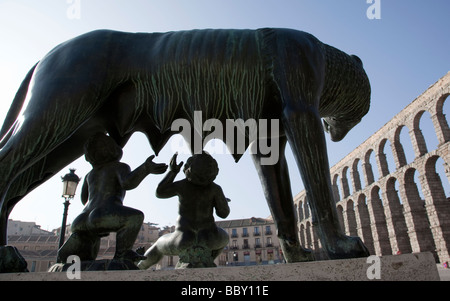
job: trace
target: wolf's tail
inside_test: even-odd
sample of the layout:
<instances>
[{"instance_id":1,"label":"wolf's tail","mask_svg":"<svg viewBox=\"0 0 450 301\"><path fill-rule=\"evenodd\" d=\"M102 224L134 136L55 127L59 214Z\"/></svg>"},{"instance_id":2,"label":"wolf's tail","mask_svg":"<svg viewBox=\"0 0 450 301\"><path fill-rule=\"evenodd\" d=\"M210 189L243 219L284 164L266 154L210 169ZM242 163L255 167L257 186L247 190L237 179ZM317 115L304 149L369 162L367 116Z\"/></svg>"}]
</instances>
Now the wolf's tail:
<instances>
[{"instance_id":1,"label":"wolf's tail","mask_svg":"<svg viewBox=\"0 0 450 301\"><path fill-rule=\"evenodd\" d=\"M18 117L20 113L27 95L28 88L35 69L39 61L31 68L22 82L15 96L8 112L5 119L2 127L0 131L0 148L4 146L10 137L12 133L11 129Z\"/></svg>"}]
</instances>

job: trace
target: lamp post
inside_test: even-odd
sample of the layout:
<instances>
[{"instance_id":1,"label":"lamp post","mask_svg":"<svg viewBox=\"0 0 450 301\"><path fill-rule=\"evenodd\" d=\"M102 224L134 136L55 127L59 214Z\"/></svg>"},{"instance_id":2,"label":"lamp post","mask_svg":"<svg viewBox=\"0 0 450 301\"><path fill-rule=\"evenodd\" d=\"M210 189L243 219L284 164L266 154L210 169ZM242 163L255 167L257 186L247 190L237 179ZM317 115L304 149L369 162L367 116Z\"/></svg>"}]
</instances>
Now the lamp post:
<instances>
[{"instance_id":1,"label":"lamp post","mask_svg":"<svg viewBox=\"0 0 450 301\"><path fill-rule=\"evenodd\" d=\"M75 169L69 169L70 173L66 174L62 179L63 185L63 192L62 197L65 197L64 208L62 224L59 241L59 245L58 249L60 249L64 243L65 237L66 224L68 209L69 204L70 206L70 199L73 199L78 184L80 179L75 173Z\"/></svg>"}]
</instances>

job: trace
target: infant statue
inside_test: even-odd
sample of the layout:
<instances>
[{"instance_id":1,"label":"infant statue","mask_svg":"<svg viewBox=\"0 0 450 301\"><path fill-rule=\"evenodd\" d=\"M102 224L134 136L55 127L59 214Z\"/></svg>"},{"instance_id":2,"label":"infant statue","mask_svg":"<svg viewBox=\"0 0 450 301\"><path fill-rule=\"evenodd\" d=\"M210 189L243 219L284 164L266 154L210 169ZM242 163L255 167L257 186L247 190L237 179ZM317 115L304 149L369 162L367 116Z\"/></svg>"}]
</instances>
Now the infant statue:
<instances>
[{"instance_id":1,"label":"infant statue","mask_svg":"<svg viewBox=\"0 0 450 301\"><path fill-rule=\"evenodd\" d=\"M167 174L157 187L156 195L160 198L170 198L178 195L179 203L179 215L175 232L161 236L157 241L145 254L146 258L138 263L139 269L147 269L161 260L164 255L178 255L180 259L176 268L188 268L215 267L214 260L228 243L228 235L225 230L216 226L213 214L214 208L217 216L224 218L228 216L230 209L228 204L229 200L225 196L220 186L213 182L219 171L216 160L208 153L204 152L200 154L195 154L187 160L183 170L186 178L179 181L173 182L184 163L176 164L177 153L172 157Z\"/></svg>"}]
</instances>

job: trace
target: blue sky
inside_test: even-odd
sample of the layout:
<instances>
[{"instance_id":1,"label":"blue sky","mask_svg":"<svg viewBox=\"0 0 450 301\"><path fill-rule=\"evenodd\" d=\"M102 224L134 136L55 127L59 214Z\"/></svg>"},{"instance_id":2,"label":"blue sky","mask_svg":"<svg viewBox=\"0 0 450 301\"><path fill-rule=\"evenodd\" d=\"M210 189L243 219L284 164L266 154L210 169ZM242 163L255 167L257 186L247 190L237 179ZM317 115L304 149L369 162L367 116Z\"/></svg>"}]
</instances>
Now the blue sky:
<instances>
[{"instance_id":1,"label":"blue sky","mask_svg":"<svg viewBox=\"0 0 450 301\"><path fill-rule=\"evenodd\" d=\"M143 1L95 0L16 0L10 1L0 0L0 120L3 120L14 96L27 71L54 46L77 35L96 29L103 28L135 32L159 32L199 28L238 28L285 27L309 32L324 42L361 58L372 85L372 99L371 110L359 125L353 129L343 141L335 143L327 138L330 167L336 163L376 131L430 86L450 70L450 40L448 20L450 9L450 2L446 0L379 0L381 19L369 19L366 13L371 4L364 0L279 0L275 1L235 0L222 1L214 0ZM221 171L216 181L232 201L230 218L265 217L270 214L250 157L247 153L237 165L229 155L216 155ZM48 230L60 226L63 208L61 194L61 180L58 174L23 199L12 212L10 218L36 222ZM127 193L124 204L141 210L145 213L145 221L166 225L174 224L177 216L177 199L157 199L154 195L155 188L162 176L150 175L138 188ZM141 164L153 152L141 133L136 133L124 149L123 161L134 168ZM288 159L293 193L297 194L303 187L293 156L288 150ZM82 157L59 173L62 177L70 167L76 168L77 175L84 176L91 168ZM83 208L77 195L69 209L69 223L79 214ZM173 152L169 145L154 161L168 163ZM427 140L434 140L432 129L429 125L423 129ZM72 11L73 5L79 5L79 10ZM188 156L180 156L180 160L186 160Z\"/></svg>"}]
</instances>

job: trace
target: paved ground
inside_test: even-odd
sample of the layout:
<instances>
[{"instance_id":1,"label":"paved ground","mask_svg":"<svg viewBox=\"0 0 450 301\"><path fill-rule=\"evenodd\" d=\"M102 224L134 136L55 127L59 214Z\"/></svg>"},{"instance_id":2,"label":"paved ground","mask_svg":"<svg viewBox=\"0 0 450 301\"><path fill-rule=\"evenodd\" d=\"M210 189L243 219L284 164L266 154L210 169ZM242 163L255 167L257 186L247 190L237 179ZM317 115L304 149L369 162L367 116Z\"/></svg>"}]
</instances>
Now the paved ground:
<instances>
[{"instance_id":1,"label":"paved ground","mask_svg":"<svg viewBox=\"0 0 450 301\"><path fill-rule=\"evenodd\" d=\"M450 281L450 270L449 268L445 268L440 264L437 265L437 266L439 274L441 281Z\"/></svg>"}]
</instances>

